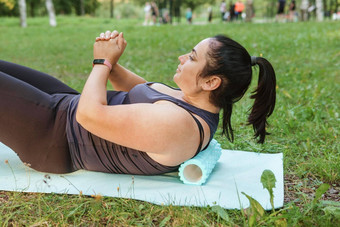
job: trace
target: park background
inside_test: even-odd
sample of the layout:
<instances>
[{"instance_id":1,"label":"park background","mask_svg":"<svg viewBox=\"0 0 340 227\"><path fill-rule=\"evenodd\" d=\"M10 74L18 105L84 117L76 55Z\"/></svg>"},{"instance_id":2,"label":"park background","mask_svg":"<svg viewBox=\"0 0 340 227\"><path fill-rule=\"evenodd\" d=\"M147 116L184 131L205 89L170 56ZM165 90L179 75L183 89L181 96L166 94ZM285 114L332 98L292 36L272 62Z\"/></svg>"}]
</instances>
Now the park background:
<instances>
[{"instance_id":1,"label":"park background","mask_svg":"<svg viewBox=\"0 0 340 227\"><path fill-rule=\"evenodd\" d=\"M189 51L201 39L221 33L228 35L245 46L251 55L262 56L268 59L274 66L277 77L277 102L275 110L269 121L269 135L264 145L257 144L253 137L252 129L245 124L247 112L252 103L249 98L250 92L235 106L232 121L235 132L235 140L233 144L220 135L220 128L215 136L225 149L230 149L266 153L282 152L284 156L285 204L283 208L263 213L259 213L256 209L244 211L223 209L217 206L199 208L191 207L159 206L139 201L114 198L61 195L9 192L0 191L0 224L5 226L28 225L36 226L59 225L63 226L74 225L155 226L340 226L340 162L339 145L340 55L340 21L332 16L336 10L325 11L321 22L313 11L309 14L308 21L282 19L276 17L276 1L254 1L255 15L250 23L243 20L221 21L219 9L220 1L209 1L192 8L194 16L192 25L186 22L185 13L189 6L182 1L180 23L174 18L173 25L157 23L153 26L143 26L144 18L144 1L114 1L114 14L111 18L111 1L83 1L83 3L96 4L95 11L90 7L80 10L71 4L78 1L53 1L56 14L56 26L51 26L44 0L26 1L27 27L21 28L18 1L0 0L0 59L17 63L51 74L80 92L91 70L92 46L95 38L100 32L115 29L122 32L129 43L120 63L150 81L158 81L171 85L176 85L171 81L178 64L178 56ZM207 10L211 6L214 14L212 22L208 23ZM70 12L59 13L57 3ZM326 1L330 5L337 6L338 2ZM10 3L14 3L12 10L8 11ZM254 77L257 77L258 69L254 69ZM255 87L256 79L254 79L251 88ZM301 2L297 0L297 8Z\"/></svg>"},{"instance_id":2,"label":"park background","mask_svg":"<svg viewBox=\"0 0 340 227\"><path fill-rule=\"evenodd\" d=\"M20 16L22 21L22 26L26 26L25 21L27 17L36 17L48 15L55 18L55 14L60 15L70 15L103 17L107 17L119 19L124 18L144 18L145 14L143 10L146 2L155 3L158 19L170 15L170 22L174 22L173 18L177 18L176 22L181 22L180 18L185 17L189 8L193 12L193 21L207 21L210 11L213 20L221 18L221 0L158 0L154 1L142 0L0 0L0 16ZM275 17L281 21L292 21L316 19L321 22L324 19L340 19L339 10L339 0L227 0L225 8L226 14L232 14L233 11L239 11L237 5L241 4L241 14L246 21L251 21L255 18L255 21L271 21ZM284 18L278 18L278 2L284 2ZM294 10L292 4L294 2Z\"/></svg>"}]
</instances>

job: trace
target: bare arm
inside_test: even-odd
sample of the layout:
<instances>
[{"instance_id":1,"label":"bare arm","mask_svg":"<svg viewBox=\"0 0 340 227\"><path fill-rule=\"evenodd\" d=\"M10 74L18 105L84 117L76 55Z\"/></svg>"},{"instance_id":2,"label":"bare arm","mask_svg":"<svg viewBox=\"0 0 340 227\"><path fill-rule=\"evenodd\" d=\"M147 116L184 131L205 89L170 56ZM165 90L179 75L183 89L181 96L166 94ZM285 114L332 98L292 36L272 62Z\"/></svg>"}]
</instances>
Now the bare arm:
<instances>
[{"instance_id":1,"label":"bare arm","mask_svg":"<svg viewBox=\"0 0 340 227\"><path fill-rule=\"evenodd\" d=\"M113 67L109 77L109 81L110 81L115 90L124 91L128 91L136 85L139 84L144 83L147 81L145 79L139 76L125 68L117 63Z\"/></svg>"},{"instance_id":2,"label":"bare arm","mask_svg":"<svg viewBox=\"0 0 340 227\"><path fill-rule=\"evenodd\" d=\"M115 90L124 91L128 91L132 88L138 84L145 83L146 81L145 79L139 76L127 69L117 63L119 59L123 53L127 44L127 43L122 34L123 33L119 34L116 30L112 32L108 31L105 34L101 33L100 37L96 37L96 42L101 41L110 41L117 40L116 44L120 43L121 47L117 48L120 50L105 54L111 54L110 57L114 60L111 62L112 66L112 70L108 78L112 85ZM106 49L99 51L99 53L104 52L111 49L107 45ZM106 56L103 54L103 58Z\"/></svg>"}]
</instances>

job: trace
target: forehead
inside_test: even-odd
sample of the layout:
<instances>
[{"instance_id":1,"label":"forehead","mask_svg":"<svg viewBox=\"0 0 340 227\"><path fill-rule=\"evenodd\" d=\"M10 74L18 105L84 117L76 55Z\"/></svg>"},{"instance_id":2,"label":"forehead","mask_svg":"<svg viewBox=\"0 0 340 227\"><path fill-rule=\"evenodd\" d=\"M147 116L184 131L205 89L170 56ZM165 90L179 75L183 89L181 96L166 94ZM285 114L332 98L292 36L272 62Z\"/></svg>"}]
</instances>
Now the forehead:
<instances>
[{"instance_id":1,"label":"forehead","mask_svg":"<svg viewBox=\"0 0 340 227\"><path fill-rule=\"evenodd\" d=\"M207 53L211 39L210 41L210 38L206 38L208 39L205 39L198 43L194 48L198 56L199 58L199 56L203 56Z\"/></svg>"}]
</instances>

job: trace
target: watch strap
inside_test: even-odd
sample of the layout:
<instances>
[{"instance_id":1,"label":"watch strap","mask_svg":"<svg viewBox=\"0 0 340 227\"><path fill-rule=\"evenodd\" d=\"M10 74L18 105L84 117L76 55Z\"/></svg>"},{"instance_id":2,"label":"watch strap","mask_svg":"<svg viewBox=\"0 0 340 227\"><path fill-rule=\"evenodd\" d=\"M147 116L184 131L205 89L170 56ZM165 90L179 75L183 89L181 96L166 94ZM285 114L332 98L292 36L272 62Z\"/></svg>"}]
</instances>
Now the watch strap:
<instances>
[{"instance_id":1,"label":"watch strap","mask_svg":"<svg viewBox=\"0 0 340 227\"><path fill-rule=\"evenodd\" d=\"M103 64L109 67L110 71L112 70L112 65L108 60L104 59L94 59L93 62L93 66L96 64Z\"/></svg>"}]
</instances>

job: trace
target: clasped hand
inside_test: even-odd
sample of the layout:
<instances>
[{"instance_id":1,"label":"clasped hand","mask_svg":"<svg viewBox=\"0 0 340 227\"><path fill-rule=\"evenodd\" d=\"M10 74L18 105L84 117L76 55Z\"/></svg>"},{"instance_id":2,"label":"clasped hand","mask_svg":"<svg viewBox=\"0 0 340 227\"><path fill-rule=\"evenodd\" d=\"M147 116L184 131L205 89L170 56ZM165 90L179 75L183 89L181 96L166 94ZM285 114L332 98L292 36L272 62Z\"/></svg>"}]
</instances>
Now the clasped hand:
<instances>
[{"instance_id":1,"label":"clasped hand","mask_svg":"<svg viewBox=\"0 0 340 227\"><path fill-rule=\"evenodd\" d=\"M106 59L113 65L117 63L120 57L124 51L127 44L127 43L123 36L123 32L119 33L115 29L113 32L107 31L105 33L101 33L99 37L96 37L96 40L94 44L93 55L94 55L94 59Z\"/></svg>"}]
</instances>

